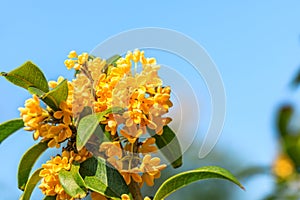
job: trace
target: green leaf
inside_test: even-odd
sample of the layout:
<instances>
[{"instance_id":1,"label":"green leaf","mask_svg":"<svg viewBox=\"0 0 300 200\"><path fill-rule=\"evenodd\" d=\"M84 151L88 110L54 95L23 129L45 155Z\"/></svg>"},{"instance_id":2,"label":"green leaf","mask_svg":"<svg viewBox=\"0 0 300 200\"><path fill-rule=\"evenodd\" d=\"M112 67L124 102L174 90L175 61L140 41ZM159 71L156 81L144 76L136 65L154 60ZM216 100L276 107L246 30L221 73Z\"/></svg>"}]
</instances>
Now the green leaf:
<instances>
[{"instance_id":1,"label":"green leaf","mask_svg":"<svg viewBox=\"0 0 300 200\"><path fill-rule=\"evenodd\" d=\"M121 58L121 56L119 55L115 55L111 57L106 60L106 62L108 65L115 64L117 60Z\"/></svg>"},{"instance_id":2,"label":"green leaf","mask_svg":"<svg viewBox=\"0 0 300 200\"><path fill-rule=\"evenodd\" d=\"M120 199L122 194L129 194L129 189L122 176L114 167L107 163L104 159L100 158L95 158L93 157L82 163L80 169L80 173L84 179L85 184L87 188L91 190L99 193L106 196L107 197L115 199L115 198Z\"/></svg>"},{"instance_id":3,"label":"green leaf","mask_svg":"<svg viewBox=\"0 0 300 200\"><path fill-rule=\"evenodd\" d=\"M42 199L45 200L56 200L56 196L46 196Z\"/></svg>"},{"instance_id":4,"label":"green leaf","mask_svg":"<svg viewBox=\"0 0 300 200\"><path fill-rule=\"evenodd\" d=\"M234 183L243 189L245 189L244 188L236 178L228 171L222 168L214 166L206 166L208 167L204 167L193 170L180 173L166 180L159 188L155 195L153 200L161 200L165 198L172 193L183 187L184 187L196 181L203 180L203 179L216 178L228 180Z\"/></svg>"},{"instance_id":5,"label":"green leaf","mask_svg":"<svg viewBox=\"0 0 300 200\"><path fill-rule=\"evenodd\" d=\"M83 180L79 173L79 165L73 165L72 164L70 172L64 169L59 172L59 179L62 186L66 192L68 194L73 197L80 198L82 198L86 196L86 194L85 185Z\"/></svg>"},{"instance_id":6,"label":"green leaf","mask_svg":"<svg viewBox=\"0 0 300 200\"><path fill-rule=\"evenodd\" d=\"M300 136L298 135L286 135L282 141L282 145L283 149L291 159L295 165L295 168L298 169L299 169L300 165Z\"/></svg>"},{"instance_id":7,"label":"green leaf","mask_svg":"<svg viewBox=\"0 0 300 200\"><path fill-rule=\"evenodd\" d=\"M30 177L26 185L24 192L20 198L20 200L29 200L33 191L37 184L41 179L41 176L40 178L39 174L42 169L42 168L38 169L30 176Z\"/></svg>"},{"instance_id":8,"label":"green leaf","mask_svg":"<svg viewBox=\"0 0 300 200\"><path fill-rule=\"evenodd\" d=\"M36 161L43 152L48 148L47 143L48 142L41 142L33 146L29 149L25 153L21 159L18 169L18 185L19 189L24 190L29 176L32 168L34 165Z\"/></svg>"},{"instance_id":9,"label":"green leaf","mask_svg":"<svg viewBox=\"0 0 300 200\"><path fill-rule=\"evenodd\" d=\"M123 109L118 107L114 108L111 108L99 113L88 115L82 118L79 123L77 131L76 141L77 149L80 150L84 147L90 138L96 130L100 130L99 127L99 122L105 120L105 115L109 114L110 113L118 113L123 112Z\"/></svg>"},{"instance_id":10,"label":"green leaf","mask_svg":"<svg viewBox=\"0 0 300 200\"><path fill-rule=\"evenodd\" d=\"M172 129L167 126L164 126L163 129L163 134L161 135L157 135L154 130L150 129L148 129L148 131L153 138L155 138L157 147L158 147L167 160L172 164L173 168L177 168L181 166L182 166L182 153L180 145L175 133L172 130Z\"/></svg>"},{"instance_id":11,"label":"green leaf","mask_svg":"<svg viewBox=\"0 0 300 200\"><path fill-rule=\"evenodd\" d=\"M59 110L59 106L62 101L66 101L68 96L68 83L66 78L65 80L64 80L52 90L47 93L44 94L41 98L47 105L55 111Z\"/></svg>"},{"instance_id":12,"label":"green leaf","mask_svg":"<svg viewBox=\"0 0 300 200\"><path fill-rule=\"evenodd\" d=\"M22 119L15 119L8 121L1 124L0 125L0 143L4 141L6 138L15 132L23 127L24 127L24 123Z\"/></svg>"},{"instance_id":13,"label":"green leaf","mask_svg":"<svg viewBox=\"0 0 300 200\"><path fill-rule=\"evenodd\" d=\"M293 109L290 105L286 105L286 106L281 107L279 111L278 110L277 119L277 128L281 137L284 137L290 134L289 133L288 127L293 114Z\"/></svg>"},{"instance_id":14,"label":"green leaf","mask_svg":"<svg viewBox=\"0 0 300 200\"><path fill-rule=\"evenodd\" d=\"M115 55L111 57L106 60L106 65L103 67L102 72L102 73L109 74L111 69L111 65L116 66L116 61L120 58L122 57L119 55Z\"/></svg>"},{"instance_id":15,"label":"green leaf","mask_svg":"<svg viewBox=\"0 0 300 200\"><path fill-rule=\"evenodd\" d=\"M16 85L24 88L27 89L32 86L37 88L44 92L49 92L48 83L43 73L35 64L30 61L27 61L26 63L8 73L2 72L1 75L3 76L9 81Z\"/></svg>"},{"instance_id":16,"label":"green leaf","mask_svg":"<svg viewBox=\"0 0 300 200\"><path fill-rule=\"evenodd\" d=\"M46 93L39 89L35 87L32 86L28 87L27 91L28 89L29 93L34 94L41 98L42 96L46 94Z\"/></svg>"}]
</instances>

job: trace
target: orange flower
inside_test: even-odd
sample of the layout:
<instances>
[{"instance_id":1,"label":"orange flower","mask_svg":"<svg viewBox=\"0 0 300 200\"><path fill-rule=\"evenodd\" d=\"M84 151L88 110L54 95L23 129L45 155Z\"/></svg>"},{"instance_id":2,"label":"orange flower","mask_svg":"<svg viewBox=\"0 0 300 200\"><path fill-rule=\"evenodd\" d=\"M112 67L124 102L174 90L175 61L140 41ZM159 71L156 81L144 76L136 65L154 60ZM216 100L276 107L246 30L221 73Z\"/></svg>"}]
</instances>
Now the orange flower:
<instances>
[{"instance_id":1,"label":"orange flower","mask_svg":"<svg viewBox=\"0 0 300 200\"><path fill-rule=\"evenodd\" d=\"M59 119L63 118L63 122L66 126L67 125L71 124L72 120L72 110L65 101L62 101L60 104L59 108L61 109L60 111L56 111L53 116L55 117L53 118Z\"/></svg>"},{"instance_id":2,"label":"orange flower","mask_svg":"<svg viewBox=\"0 0 300 200\"><path fill-rule=\"evenodd\" d=\"M48 112L41 107L39 98L35 95L33 95L33 98L26 100L25 104L25 108L19 108L20 114L24 122L25 127L24 129L28 131L38 130L40 127L43 121L49 116Z\"/></svg>"},{"instance_id":3,"label":"orange flower","mask_svg":"<svg viewBox=\"0 0 300 200\"><path fill-rule=\"evenodd\" d=\"M61 184L60 183L58 176L60 170L64 169L66 170L70 170L71 165L69 161L69 158L65 152L64 153L63 151L62 156L57 156L52 158L44 164L42 165L42 169L39 175L42 179L41 183L39 187L42 191L42 193L48 196L55 196L56 194L56 199L61 200L69 199L73 199L67 194L65 192Z\"/></svg>"},{"instance_id":4,"label":"orange flower","mask_svg":"<svg viewBox=\"0 0 300 200\"><path fill-rule=\"evenodd\" d=\"M139 183L142 182L142 179L140 175L138 174L142 172L141 171L139 168L132 168L134 169L124 170L124 169L120 171L120 172L124 179L127 185L129 185L131 181L132 178L134 181Z\"/></svg>"},{"instance_id":5,"label":"orange flower","mask_svg":"<svg viewBox=\"0 0 300 200\"><path fill-rule=\"evenodd\" d=\"M103 142L100 146L99 151L101 152L105 151L106 155L110 158L110 157L117 156L119 159L122 158L122 150L120 144L120 142L116 141L112 142Z\"/></svg>"},{"instance_id":6,"label":"orange flower","mask_svg":"<svg viewBox=\"0 0 300 200\"><path fill-rule=\"evenodd\" d=\"M46 140L51 139L48 143L49 148L50 147L54 147L58 148L60 147L60 143L64 141L72 136L72 132L68 125L67 126L63 124L59 124L56 126L48 126L48 131L42 132L40 132L41 135L39 136L43 137L43 140Z\"/></svg>"},{"instance_id":7,"label":"orange flower","mask_svg":"<svg viewBox=\"0 0 300 200\"><path fill-rule=\"evenodd\" d=\"M143 154L153 153L157 151L157 147L152 145L156 144L155 143L155 138L151 137L149 138L148 138L143 142L142 143L139 149L139 152Z\"/></svg>"},{"instance_id":8,"label":"orange flower","mask_svg":"<svg viewBox=\"0 0 300 200\"><path fill-rule=\"evenodd\" d=\"M120 129L120 132L130 143L135 143L136 140L143 134L143 130L142 129L138 129L136 125L133 125L129 127L125 126L121 131Z\"/></svg>"},{"instance_id":9,"label":"orange flower","mask_svg":"<svg viewBox=\"0 0 300 200\"><path fill-rule=\"evenodd\" d=\"M295 169L295 167L292 161L288 156L284 155L279 155L274 164L273 165L273 169L272 169L274 174L280 178L285 179L289 177L294 173Z\"/></svg>"},{"instance_id":10,"label":"orange flower","mask_svg":"<svg viewBox=\"0 0 300 200\"><path fill-rule=\"evenodd\" d=\"M142 163L140 167L141 169L144 173L142 176L142 180L144 181L141 183L141 187L143 182L144 182L149 186L153 186L154 184L154 179L160 177L160 171L166 168L166 165L164 164L160 165L160 158L156 157L153 158L152 159L150 154L147 154L143 159Z\"/></svg>"}]
</instances>

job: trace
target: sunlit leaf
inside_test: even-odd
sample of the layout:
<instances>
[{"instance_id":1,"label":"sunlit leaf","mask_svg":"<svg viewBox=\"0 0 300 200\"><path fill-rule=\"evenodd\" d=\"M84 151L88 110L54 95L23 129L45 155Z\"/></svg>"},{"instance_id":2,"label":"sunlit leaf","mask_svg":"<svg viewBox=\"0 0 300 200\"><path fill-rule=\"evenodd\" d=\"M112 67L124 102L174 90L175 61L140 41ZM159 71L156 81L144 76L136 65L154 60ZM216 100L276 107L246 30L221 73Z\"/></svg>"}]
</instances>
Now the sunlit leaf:
<instances>
[{"instance_id":1,"label":"sunlit leaf","mask_svg":"<svg viewBox=\"0 0 300 200\"><path fill-rule=\"evenodd\" d=\"M31 170L34 165L36 161L43 152L48 148L47 143L48 142L41 142L33 146L29 149L25 153L21 159L18 169L18 185L19 189L24 190L26 184L30 174Z\"/></svg>"},{"instance_id":2,"label":"sunlit leaf","mask_svg":"<svg viewBox=\"0 0 300 200\"><path fill-rule=\"evenodd\" d=\"M122 57L119 55L115 55L111 57L106 60L106 65L103 67L102 72L103 73L109 74L111 69L111 65L116 66L116 61L120 58Z\"/></svg>"},{"instance_id":3,"label":"sunlit leaf","mask_svg":"<svg viewBox=\"0 0 300 200\"><path fill-rule=\"evenodd\" d=\"M11 82L16 85L24 88L27 89L30 87L35 87L39 89L44 92L48 92L49 90L48 83L43 73L35 64L30 61L27 61L26 63L8 73L2 72L1 75Z\"/></svg>"},{"instance_id":4,"label":"sunlit leaf","mask_svg":"<svg viewBox=\"0 0 300 200\"><path fill-rule=\"evenodd\" d=\"M119 55L115 55L111 57L106 60L106 63L109 65L114 65L117 61L118 60L122 57Z\"/></svg>"},{"instance_id":5,"label":"sunlit leaf","mask_svg":"<svg viewBox=\"0 0 300 200\"><path fill-rule=\"evenodd\" d=\"M234 183L243 189L245 189L243 187L237 179L228 171L222 168L214 166L206 166L208 167L204 167L197 169L180 173L171 177L164 182L159 188L154 197L154 200L161 200L167 197L167 196L181 188L182 188L194 182L199 181L205 179L216 178L228 180Z\"/></svg>"},{"instance_id":6,"label":"sunlit leaf","mask_svg":"<svg viewBox=\"0 0 300 200\"><path fill-rule=\"evenodd\" d=\"M79 173L79 165L72 165L71 169L70 171L64 170L64 169L59 172L59 180L62 186L66 192L68 194L72 197L81 198L85 197L86 195L85 185L83 180Z\"/></svg>"},{"instance_id":7,"label":"sunlit leaf","mask_svg":"<svg viewBox=\"0 0 300 200\"><path fill-rule=\"evenodd\" d=\"M68 83L66 79L64 80L52 90L42 96L41 99L51 108L56 111L57 110L59 110L59 106L62 101L66 101L68 96Z\"/></svg>"},{"instance_id":8,"label":"sunlit leaf","mask_svg":"<svg viewBox=\"0 0 300 200\"><path fill-rule=\"evenodd\" d=\"M26 185L24 192L20 198L20 200L30 200L31 195L38 182L41 180L41 176L40 178L39 174L42 169L41 168L37 170L30 176L30 177Z\"/></svg>"},{"instance_id":9,"label":"sunlit leaf","mask_svg":"<svg viewBox=\"0 0 300 200\"><path fill-rule=\"evenodd\" d=\"M46 93L39 89L35 87L32 86L28 87L27 91L28 89L29 93L34 94L41 98L42 96L46 94Z\"/></svg>"},{"instance_id":10,"label":"sunlit leaf","mask_svg":"<svg viewBox=\"0 0 300 200\"><path fill-rule=\"evenodd\" d=\"M82 163L80 169L80 173L84 179L84 180L86 187L93 191L94 191L111 198L115 198L119 199L120 198L122 194L129 194L129 189L122 176L117 170L110 165L103 159L99 158L97 159L93 157Z\"/></svg>"},{"instance_id":11,"label":"sunlit leaf","mask_svg":"<svg viewBox=\"0 0 300 200\"><path fill-rule=\"evenodd\" d=\"M88 115L82 118L79 123L77 131L77 135L76 139L77 149L80 150L84 147L90 138L95 132L97 129L98 127L98 130L103 130L100 128L99 122L105 120L105 115L109 114L110 113L118 113L123 111L123 109L121 108L116 108L118 107L114 108L111 108L99 113Z\"/></svg>"},{"instance_id":12,"label":"sunlit leaf","mask_svg":"<svg viewBox=\"0 0 300 200\"><path fill-rule=\"evenodd\" d=\"M0 124L0 143L2 142L9 136L15 132L23 127L24 127L24 123L22 119L14 119Z\"/></svg>"}]
</instances>

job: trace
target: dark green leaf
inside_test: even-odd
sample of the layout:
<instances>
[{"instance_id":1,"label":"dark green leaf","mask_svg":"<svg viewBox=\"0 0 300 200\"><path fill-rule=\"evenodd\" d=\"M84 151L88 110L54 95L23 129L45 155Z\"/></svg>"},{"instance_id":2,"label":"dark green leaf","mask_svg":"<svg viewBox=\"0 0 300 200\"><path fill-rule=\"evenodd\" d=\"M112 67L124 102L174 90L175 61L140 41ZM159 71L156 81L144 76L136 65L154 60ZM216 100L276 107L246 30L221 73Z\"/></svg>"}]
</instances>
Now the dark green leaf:
<instances>
[{"instance_id":1,"label":"dark green leaf","mask_svg":"<svg viewBox=\"0 0 300 200\"><path fill-rule=\"evenodd\" d=\"M129 189L122 176L115 168L107 163L104 159L100 158L97 159L93 157L82 163L80 169L80 173L84 178L84 180L86 187L93 191L94 191L111 198L120 198L122 194L129 194Z\"/></svg>"},{"instance_id":2,"label":"dark green leaf","mask_svg":"<svg viewBox=\"0 0 300 200\"><path fill-rule=\"evenodd\" d=\"M68 194L73 197L80 198L82 198L86 196L86 192L83 179L82 178L79 173L79 165L72 165L71 169L70 171L64 170L64 169L59 172L59 179L62 186L66 192Z\"/></svg>"},{"instance_id":3,"label":"dark green leaf","mask_svg":"<svg viewBox=\"0 0 300 200\"><path fill-rule=\"evenodd\" d=\"M8 73L2 72L1 75L14 84L23 88L28 89L28 87L35 87L39 89L44 92L49 92L48 83L43 73L35 64L30 61L27 61L26 63Z\"/></svg>"},{"instance_id":4,"label":"dark green leaf","mask_svg":"<svg viewBox=\"0 0 300 200\"><path fill-rule=\"evenodd\" d=\"M228 171L222 168L214 166L206 166L208 167L204 167L197 169L180 173L166 180L159 188L155 195L153 200L161 200L167 197L167 196L181 188L186 186L194 182L205 179L216 178L228 180L234 183L243 189L245 189L243 187L237 179Z\"/></svg>"},{"instance_id":5,"label":"dark green leaf","mask_svg":"<svg viewBox=\"0 0 300 200\"><path fill-rule=\"evenodd\" d=\"M15 119L8 121L1 124L0 125L0 143L4 141L6 138L15 132L23 127L24 127L24 123L22 119Z\"/></svg>"},{"instance_id":6,"label":"dark green leaf","mask_svg":"<svg viewBox=\"0 0 300 200\"><path fill-rule=\"evenodd\" d=\"M282 141L282 145L283 149L291 159L295 165L298 170L300 166L300 139L299 135L288 135L284 137Z\"/></svg>"},{"instance_id":7,"label":"dark green leaf","mask_svg":"<svg viewBox=\"0 0 300 200\"><path fill-rule=\"evenodd\" d=\"M21 159L18 169L18 187L22 190L24 190L26 184L32 168L34 165L36 161L43 152L48 148L47 143L48 142L41 142L33 146L29 149L25 153Z\"/></svg>"},{"instance_id":8,"label":"dark green leaf","mask_svg":"<svg viewBox=\"0 0 300 200\"><path fill-rule=\"evenodd\" d=\"M41 96L41 99L51 108L56 111L59 110L59 106L62 101L66 101L68 96L68 84L66 79L63 81L52 90L45 94Z\"/></svg>"},{"instance_id":9,"label":"dark green leaf","mask_svg":"<svg viewBox=\"0 0 300 200\"><path fill-rule=\"evenodd\" d=\"M79 123L77 131L76 141L77 149L80 150L84 147L90 138L95 132L97 130L101 130L103 129L99 129L99 122L105 120L105 115L109 114L110 113L118 113L123 111L123 109L121 108L111 108L99 113L88 115L82 118Z\"/></svg>"},{"instance_id":10,"label":"dark green leaf","mask_svg":"<svg viewBox=\"0 0 300 200\"><path fill-rule=\"evenodd\" d=\"M56 196L46 196L42 199L45 200L56 200Z\"/></svg>"},{"instance_id":11,"label":"dark green leaf","mask_svg":"<svg viewBox=\"0 0 300 200\"><path fill-rule=\"evenodd\" d=\"M293 109L290 105L286 105L286 106L281 107L279 111L278 110L277 119L277 127L279 132L282 138L289 134L288 126L292 117L293 113Z\"/></svg>"},{"instance_id":12,"label":"dark green leaf","mask_svg":"<svg viewBox=\"0 0 300 200\"><path fill-rule=\"evenodd\" d=\"M26 185L24 192L21 197L20 200L29 200L33 191L37 184L41 179L41 176L40 178L39 174L42 169L41 168L37 170L30 176L30 177Z\"/></svg>"},{"instance_id":13,"label":"dark green leaf","mask_svg":"<svg viewBox=\"0 0 300 200\"><path fill-rule=\"evenodd\" d=\"M181 166L182 164L182 154L180 145L175 133L172 130L172 129L167 126L164 126L163 129L163 134L161 135L157 135L154 130L148 129L148 131L152 137L154 137L156 140L156 144L157 146L165 157L172 165L175 168L177 168Z\"/></svg>"}]
</instances>

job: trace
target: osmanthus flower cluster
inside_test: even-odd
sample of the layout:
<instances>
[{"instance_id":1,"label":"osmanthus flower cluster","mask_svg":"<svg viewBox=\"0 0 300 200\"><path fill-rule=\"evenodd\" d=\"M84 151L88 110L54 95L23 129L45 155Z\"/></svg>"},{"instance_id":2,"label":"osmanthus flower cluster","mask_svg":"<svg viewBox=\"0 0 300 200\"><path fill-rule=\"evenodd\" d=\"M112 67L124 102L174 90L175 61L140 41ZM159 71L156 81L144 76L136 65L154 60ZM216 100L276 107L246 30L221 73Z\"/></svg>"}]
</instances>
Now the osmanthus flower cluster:
<instances>
[{"instance_id":1,"label":"osmanthus flower cluster","mask_svg":"<svg viewBox=\"0 0 300 200\"><path fill-rule=\"evenodd\" d=\"M163 84L158 72L160 68L155 58L146 58L143 50L130 51L123 57L116 55L106 60L86 53L78 55L75 51L71 51L64 63L67 68L76 70L72 82L60 76L57 81L47 81L44 74L36 65L29 61L8 73L2 72L1 75L14 84L28 90L33 97L25 101L24 107L19 108L21 118L13 120L0 124L0 142L22 127L33 134L33 139L39 141L26 152L21 159L18 171L18 187L24 191L20 199L29 199L35 186L40 182L39 186L46 199L66 200L84 198L89 194L93 200L103 199L136 200L150 200L151 198L142 194L141 188L145 184L153 186L156 179L160 177L162 170L167 167L167 163L161 163L161 159L157 156L158 150L174 168L180 167L182 163L182 154L179 142L175 133L169 126L172 119L168 116L169 109L173 106L171 100L171 88ZM238 181L227 171L218 167L205 167L178 174L165 181L154 195L153 200L160 200L185 185L207 177L223 178L229 180L242 187ZM54 156L33 173L31 171L37 159L48 148L58 148L62 152Z\"/></svg>"},{"instance_id":2,"label":"osmanthus flower cluster","mask_svg":"<svg viewBox=\"0 0 300 200\"><path fill-rule=\"evenodd\" d=\"M141 185L145 182L150 186L154 185L153 178L160 178L160 171L166 167L166 164L161 165L158 157L151 158L150 153L156 152L155 139L149 135L147 139L141 139L142 136L146 137L147 128L154 130L156 134L163 135L163 126L167 125L172 119L168 117L163 117L168 111L172 104L170 100L170 87L163 87L162 81L159 77L157 72L159 68L154 58L146 58L143 51L136 50L133 52L128 52L124 58L119 58L114 65L106 65L105 61L98 58L88 60L88 55L85 53L76 57L76 53L72 52L68 56L72 58L65 61L68 68L73 67L78 70L77 79L74 84L75 92L80 91L80 94L75 95L76 102L82 102L73 109L74 113L81 113L85 106L92 106L93 112L98 113L117 107L122 109L122 113L110 113L105 115L105 119L99 123L105 124L105 131L109 132L111 138L114 138L113 141L103 142L100 146L99 151L103 152L104 156L123 176L128 186L133 180ZM140 64L141 72L137 73ZM69 63L72 63L71 67Z\"/></svg>"}]
</instances>

